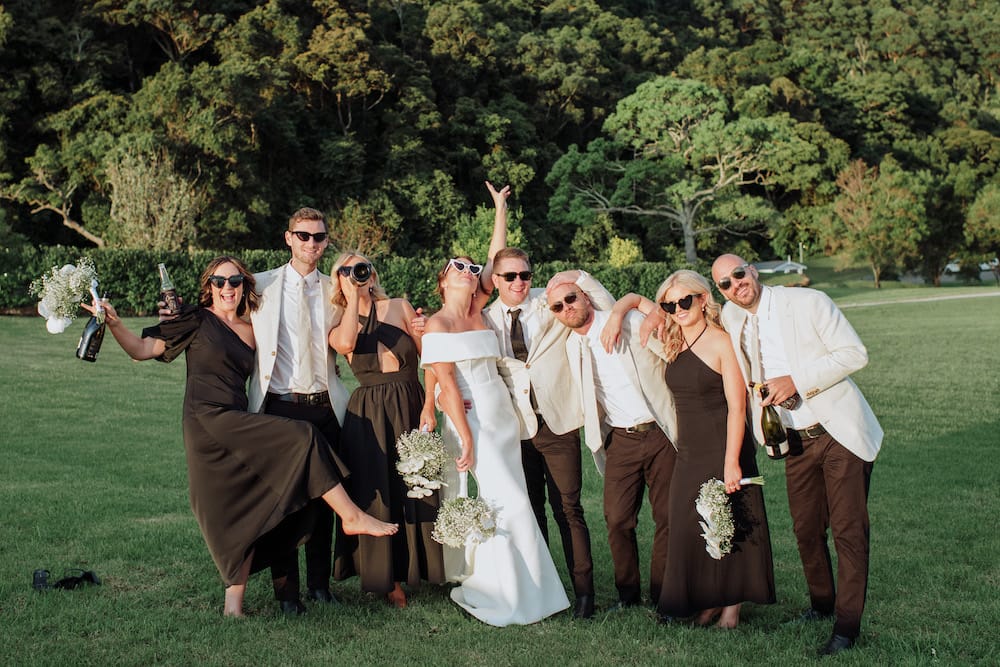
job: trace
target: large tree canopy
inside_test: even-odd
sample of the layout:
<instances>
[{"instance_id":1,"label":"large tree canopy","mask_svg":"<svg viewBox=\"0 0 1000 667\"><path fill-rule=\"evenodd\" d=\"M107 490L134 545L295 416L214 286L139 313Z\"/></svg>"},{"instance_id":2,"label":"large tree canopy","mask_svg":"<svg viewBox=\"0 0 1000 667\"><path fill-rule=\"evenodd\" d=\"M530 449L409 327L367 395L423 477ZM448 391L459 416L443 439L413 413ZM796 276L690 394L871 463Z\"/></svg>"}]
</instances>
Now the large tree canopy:
<instances>
[{"instance_id":1,"label":"large tree canopy","mask_svg":"<svg viewBox=\"0 0 1000 667\"><path fill-rule=\"evenodd\" d=\"M921 175L918 249L901 268L917 268L933 280L952 257L965 256L980 241L963 233L973 203L997 177L1000 164L1000 4L995 0L776 2L662 2L567 0L539 3L516 0L35 0L0 5L0 237L46 243L121 245L136 237L134 224L177 228L173 233L150 232L146 244L214 248L278 246L287 214L304 204L320 208L345 227L335 237L383 253L439 256L456 241L476 247L476 208L486 202L482 180L513 185L525 247L539 259L588 260L616 249L618 259L635 255L689 262L733 247L755 255L783 254L800 243L823 249L831 204L843 194L835 179L853 159L875 168L891 153L900 171Z\"/></svg>"}]
</instances>

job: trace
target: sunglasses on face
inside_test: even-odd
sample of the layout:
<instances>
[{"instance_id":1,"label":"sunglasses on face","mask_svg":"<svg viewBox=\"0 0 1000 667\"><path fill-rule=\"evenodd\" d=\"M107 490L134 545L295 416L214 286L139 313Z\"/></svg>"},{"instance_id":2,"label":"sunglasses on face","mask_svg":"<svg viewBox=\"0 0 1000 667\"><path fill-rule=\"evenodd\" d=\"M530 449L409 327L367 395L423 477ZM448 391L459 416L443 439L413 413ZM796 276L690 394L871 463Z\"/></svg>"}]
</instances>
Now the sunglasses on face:
<instances>
[{"instance_id":1,"label":"sunglasses on face","mask_svg":"<svg viewBox=\"0 0 1000 667\"><path fill-rule=\"evenodd\" d=\"M690 294L676 301L662 302L658 305L668 314L674 314L678 306L686 311L692 307L694 299L698 295Z\"/></svg>"},{"instance_id":2,"label":"sunglasses on face","mask_svg":"<svg viewBox=\"0 0 1000 667\"><path fill-rule=\"evenodd\" d=\"M235 274L228 277L216 275L211 275L208 280L212 285L221 290L228 280L229 285L234 288L238 287L244 283L244 276L241 274Z\"/></svg>"},{"instance_id":3,"label":"sunglasses on face","mask_svg":"<svg viewBox=\"0 0 1000 667\"><path fill-rule=\"evenodd\" d=\"M731 288L733 279L739 280L744 278L747 274L749 264L743 264L732 271L731 275L723 278L716 283L720 290L725 291Z\"/></svg>"},{"instance_id":4,"label":"sunglasses on face","mask_svg":"<svg viewBox=\"0 0 1000 667\"><path fill-rule=\"evenodd\" d=\"M457 271L462 272L468 271L472 275L476 276L480 275L483 269L482 265L466 262L456 259L451 259L449 262L449 266L453 266Z\"/></svg>"},{"instance_id":5,"label":"sunglasses on face","mask_svg":"<svg viewBox=\"0 0 1000 667\"><path fill-rule=\"evenodd\" d=\"M564 297L562 301L553 302L549 307L552 313L558 314L563 311L565 305L572 305L578 300L579 294L575 292L571 292Z\"/></svg>"},{"instance_id":6,"label":"sunglasses on face","mask_svg":"<svg viewBox=\"0 0 1000 667\"><path fill-rule=\"evenodd\" d=\"M311 233L303 231L295 231L290 232L302 242L308 242L311 237L315 242L320 243L327 239L329 233L325 232Z\"/></svg>"},{"instance_id":7,"label":"sunglasses on face","mask_svg":"<svg viewBox=\"0 0 1000 667\"><path fill-rule=\"evenodd\" d=\"M500 276L508 283L512 282L519 277L522 281L527 282L531 280L533 276L533 272L529 270L529 271L512 272L496 273L495 275Z\"/></svg>"}]
</instances>

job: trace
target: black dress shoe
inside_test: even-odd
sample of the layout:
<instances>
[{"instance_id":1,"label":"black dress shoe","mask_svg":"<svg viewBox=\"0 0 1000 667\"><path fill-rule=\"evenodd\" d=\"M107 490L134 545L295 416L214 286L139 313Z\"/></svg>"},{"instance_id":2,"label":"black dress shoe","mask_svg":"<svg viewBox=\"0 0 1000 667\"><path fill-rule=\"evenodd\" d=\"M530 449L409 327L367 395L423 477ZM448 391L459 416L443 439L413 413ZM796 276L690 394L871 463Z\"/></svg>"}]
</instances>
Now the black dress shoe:
<instances>
[{"instance_id":1,"label":"black dress shoe","mask_svg":"<svg viewBox=\"0 0 1000 667\"><path fill-rule=\"evenodd\" d=\"M336 597L332 594L330 590L326 588L317 588L307 590L307 598L317 602L338 606L340 604Z\"/></svg>"},{"instance_id":2,"label":"black dress shoe","mask_svg":"<svg viewBox=\"0 0 1000 667\"><path fill-rule=\"evenodd\" d=\"M580 619L588 619L593 617L594 613L594 599L592 595L581 595L576 598L576 600L573 612L573 618Z\"/></svg>"},{"instance_id":3,"label":"black dress shoe","mask_svg":"<svg viewBox=\"0 0 1000 667\"><path fill-rule=\"evenodd\" d=\"M300 600L296 599L297 600L283 600L279 601L279 606L282 613L287 616L296 616L306 614L307 610Z\"/></svg>"},{"instance_id":4,"label":"black dress shoe","mask_svg":"<svg viewBox=\"0 0 1000 667\"><path fill-rule=\"evenodd\" d=\"M856 638L848 637L842 635L834 634L819 651L819 656L831 655L835 655L851 648L855 645Z\"/></svg>"}]
</instances>

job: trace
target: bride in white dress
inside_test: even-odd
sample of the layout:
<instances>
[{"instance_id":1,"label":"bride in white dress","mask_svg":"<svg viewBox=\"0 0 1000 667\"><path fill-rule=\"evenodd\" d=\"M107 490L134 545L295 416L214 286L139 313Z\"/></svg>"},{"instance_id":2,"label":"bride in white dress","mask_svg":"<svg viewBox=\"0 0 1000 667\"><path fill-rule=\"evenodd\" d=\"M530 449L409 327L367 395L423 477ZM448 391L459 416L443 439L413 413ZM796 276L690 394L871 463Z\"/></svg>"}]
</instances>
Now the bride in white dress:
<instances>
[{"instance_id":1,"label":"bride in white dress","mask_svg":"<svg viewBox=\"0 0 1000 667\"><path fill-rule=\"evenodd\" d=\"M439 272L438 283L444 306L428 320L423 338L422 365L431 371L428 387L436 381L439 392L436 400L446 416L443 432L446 443L455 450L457 472L470 472L476 480L480 497L497 509L496 535L480 544L466 547L464 572L455 572L454 551L446 547L446 572L462 583L451 591L451 598L476 618L495 626L533 623L569 607L569 601L539 528L527 495L521 459L518 421L507 389L495 365L500 355L496 334L485 325L481 312L494 286L489 278L492 262L483 267L466 258L454 258ZM505 243L507 186L499 192L487 183L497 208L495 228L489 254L491 259ZM449 496L458 495L457 475L452 473L445 490ZM472 403L466 412L465 401Z\"/></svg>"}]
</instances>

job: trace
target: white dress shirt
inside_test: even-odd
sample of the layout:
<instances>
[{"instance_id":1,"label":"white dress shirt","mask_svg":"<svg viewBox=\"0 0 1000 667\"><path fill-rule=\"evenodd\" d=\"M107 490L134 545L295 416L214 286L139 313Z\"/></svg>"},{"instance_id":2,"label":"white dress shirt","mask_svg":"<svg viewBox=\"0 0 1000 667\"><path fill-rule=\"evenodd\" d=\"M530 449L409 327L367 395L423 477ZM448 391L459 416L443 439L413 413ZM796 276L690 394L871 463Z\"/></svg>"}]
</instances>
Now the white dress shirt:
<instances>
[{"instance_id":1,"label":"white dress shirt","mask_svg":"<svg viewBox=\"0 0 1000 667\"><path fill-rule=\"evenodd\" d=\"M281 318L278 329L277 352L269 389L273 393L316 393L328 390L326 376L326 354L327 336L323 329L324 317L320 276L318 269L303 277L288 264L286 264L282 290ZM295 373L298 363L299 338L302 334L308 336L311 347L312 368L311 379L307 386L296 384ZM304 279L305 285L306 306L310 309L312 330L308 332L298 332L299 310L302 306L299 302L299 287Z\"/></svg>"},{"instance_id":2,"label":"white dress shirt","mask_svg":"<svg viewBox=\"0 0 1000 667\"><path fill-rule=\"evenodd\" d=\"M791 366L785 352L785 343L778 318L774 314L772 293L770 287L762 286L760 299L756 313L758 320L762 366L765 380L791 374ZM806 405L802 404L796 409L791 411L776 405L784 425L791 428L802 429L818 423L819 419ZM749 335L750 321L748 316L743 335Z\"/></svg>"},{"instance_id":3,"label":"white dress shirt","mask_svg":"<svg viewBox=\"0 0 1000 667\"><path fill-rule=\"evenodd\" d=\"M639 387L634 386L625 370L624 353L617 350L607 353L600 340L600 334L609 318L609 312L594 310L594 319L586 336L594 366L594 384L597 400L604 407L606 423L613 427L627 428L654 421L654 417L647 408L645 399Z\"/></svg>"}]
</instances>

